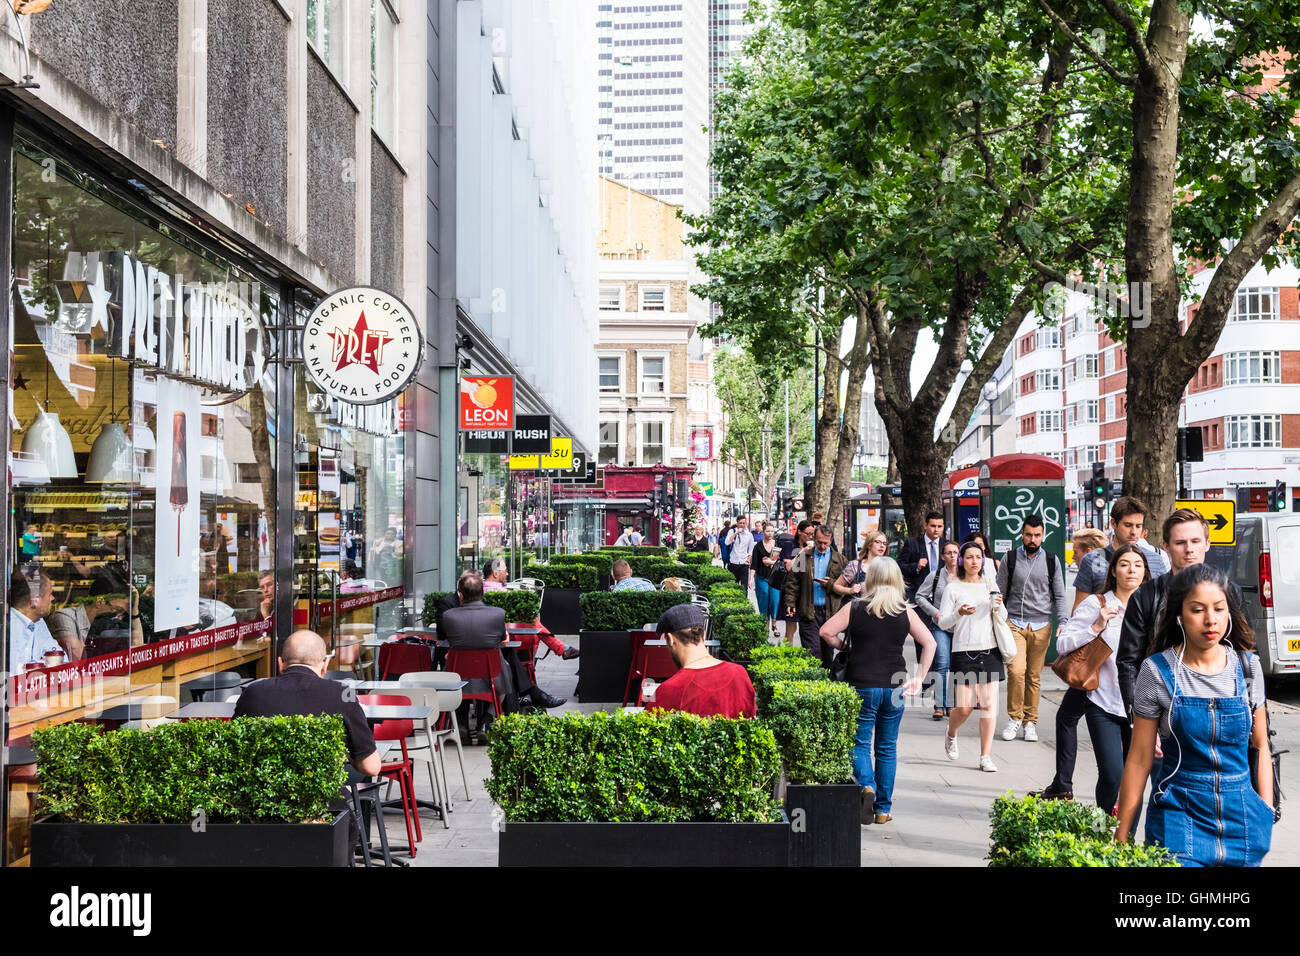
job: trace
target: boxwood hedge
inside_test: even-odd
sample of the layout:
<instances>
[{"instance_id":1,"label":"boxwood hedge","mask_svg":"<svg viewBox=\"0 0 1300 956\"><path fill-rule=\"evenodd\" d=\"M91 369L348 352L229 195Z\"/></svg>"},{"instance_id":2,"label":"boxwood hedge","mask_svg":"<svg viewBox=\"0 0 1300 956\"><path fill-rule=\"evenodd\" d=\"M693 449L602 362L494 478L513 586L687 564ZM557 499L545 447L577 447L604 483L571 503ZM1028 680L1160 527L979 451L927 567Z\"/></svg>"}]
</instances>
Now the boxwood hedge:
<instances>
[{"instance_id":1,"label":"boxwood hedge","mask_svg":"<svg viewBox=\"0 0 1300 956\"><path fill-rule=\"evenodd\" d=\"M536 578L543 581L549 587L569 589L592 590L599 586L598 573L595 567L589 564L571 563L552 563L544 565L534 564L524 567L523 576Z\"/></svg>"},{"instance_id":2,"label":"boxwood hedge","mask_svg":"<svg viewBox=\"0 0 1300 956\"><path fill-rule=\"evenodd\" d=\"M342 721L338 716L280 716L168 723L150 730L103 731L99 726L74 722L38 729L31 736L41 774L40 812L57 814L69 822L104 823L191 823L200 809L208 822L301 822L325 819L345 780L346 747Z\"/></svg>"},{"instance_id":3,"label":"boxwood hedge","mask_svg":"<svg viewBox=\"0 0 1300 956\"><path fill-rule=\"evenodd\" d=\"M760 721L702 718L682 713L597 714L507 715L497 719L489 736L488 753L493 771L485 786L509 822L556 821L771 821L780 818L772 789L780 768L780 758L773 732Z\"/></svg>"},{"instance_id":4,"label":"boxwood hedge","mask_svg":"<svg viewBox=\"0 0 1300 956\"><path fill-rule=\"evenodd\" d=\"M781 752L785 775L793 784L838 784L853 781L852 752L861 700L856 691L845 683L826 680L779 680L773 686L758 715L772 729Z\"/></svg>"},{"instance_id":5,"label":"boxwood hedge","mask_svg":"<svg viewBox=\"0 0 1300 956\"><path fill-rule=\"evenodd\" d=\"M685 592L665 591L593 591L579 596L583 629L600 631L637 630L647 623L655 622L666 609L676 605L690 602L691 596Z\"/></svg>"},{"instance_id":6,"label":"boxwood hedge","mask_svg":"<svg viewBox=\"0 0 1300 956\"><path fill-rule=\"evenodd\" d=\"M485 591L484 604L505 609L507 623L534 623L539 617L541 597L532 591L518 590ZM434 623L436 603L449 592L432 592L425 595L422 619L426 626Z\"/></svg>"},{"instance_id":7,"label":"boxwood hedge","mask_svg":"<svg viewBox=\"0 0 1300 956\"><path fill-rule=\"evenodd\" d=\"M1009 793L996 798L990 813L991 829L990 867L1170 867L1179 865L1165 848L1114 842L1111 831L1119 822L1099 807L1084 803L1040 799L1029 796L1018 798Z\"/></svg>"}]
</instances>

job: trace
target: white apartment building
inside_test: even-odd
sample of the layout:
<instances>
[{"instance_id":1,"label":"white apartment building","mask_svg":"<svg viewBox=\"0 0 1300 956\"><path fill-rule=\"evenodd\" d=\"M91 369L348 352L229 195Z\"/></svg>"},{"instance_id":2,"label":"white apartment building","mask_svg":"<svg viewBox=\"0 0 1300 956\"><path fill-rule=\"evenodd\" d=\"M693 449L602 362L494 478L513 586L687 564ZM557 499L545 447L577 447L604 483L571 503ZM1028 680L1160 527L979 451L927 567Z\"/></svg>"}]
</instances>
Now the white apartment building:
<instances>
[{"instance_id":1,"label":"white apartment building","mask_svg":"<svg viewBox=\"0 0 1300 956\"><path fill-rule=\"evenodd\" d=\"M601 2L596 5L597 81L597 146L599 174L695 213L705 210L708 199L708 138L704 130L709 123L710 0L681 0L668 3Z\"/></svg>"}]
</instances>

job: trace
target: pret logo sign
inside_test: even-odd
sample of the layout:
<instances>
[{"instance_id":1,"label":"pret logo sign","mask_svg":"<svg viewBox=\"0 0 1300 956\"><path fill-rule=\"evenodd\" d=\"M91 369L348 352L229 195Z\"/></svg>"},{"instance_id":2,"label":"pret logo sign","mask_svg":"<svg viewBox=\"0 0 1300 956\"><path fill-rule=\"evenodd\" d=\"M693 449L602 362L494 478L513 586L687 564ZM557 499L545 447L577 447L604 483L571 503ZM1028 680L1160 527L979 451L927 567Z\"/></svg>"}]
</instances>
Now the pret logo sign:
<instances>
[{"instance_id":1,"label":"pret logo sign","mask_svg":"<svg viewBox=\"0 0 1300 956\"><path fill-rule=\"evenodd\" d=\"M417 372L423 351L423 337L415 316L401 300L384 291L370 287L352 287L332 294L321 301L308 318L303 330L302 349L305 368L315 384L330 396L350 404L370 405L388 401L404 390Z\"/></svg>"},{"instance_id":2,"label":"pret logo sign","mask_svg":"<svg viewBox=\"0 0 1300 956\"><path fill-rule=\"evenodd\" d=\"M460 402L460 426L461 430L504 429L514 429L513 378L498 376L486 377L465 377L461 379Z\"/></svg>"}]
</instances>

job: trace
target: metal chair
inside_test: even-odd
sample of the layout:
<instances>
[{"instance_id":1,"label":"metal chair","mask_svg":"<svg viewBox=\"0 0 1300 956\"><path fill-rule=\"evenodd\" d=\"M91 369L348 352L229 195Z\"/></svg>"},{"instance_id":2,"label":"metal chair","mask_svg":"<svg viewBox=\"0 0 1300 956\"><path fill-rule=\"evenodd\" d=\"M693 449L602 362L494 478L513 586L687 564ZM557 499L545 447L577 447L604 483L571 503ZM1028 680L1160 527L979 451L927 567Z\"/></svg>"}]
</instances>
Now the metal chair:
<instances>
[{"instance_id":1,"label":"metal chair","mask_svg":"<svg viewBox=\"0 0 1300 956\"><path fill-rule=\"evenodd\" d=\"M426 763L432 791L441 811L442 820L445 829L450 827L448 816L450 807L449 788L446 778L445 762L442 757L441 746L442 739L434 728L440 719L438 689L419 685L414 671L399 675L398 681L419 704L431 708L431 714L425 719L423 728L418 728L408 749L411 759Z\"/></svg>"},{"instance_id":2,"label":"metal chair","mask_svg":"<svg viewBox=\"0 0 1300 956\"><path fill-rule=\"evenodd\" d=\"M672 657L666 645L643 645L642 650L642 657L641 680L650 679L661 681L673 675L680 669ZM638 684L637 706L643 706L643 684Z\"/></svg>"}]
</instances>

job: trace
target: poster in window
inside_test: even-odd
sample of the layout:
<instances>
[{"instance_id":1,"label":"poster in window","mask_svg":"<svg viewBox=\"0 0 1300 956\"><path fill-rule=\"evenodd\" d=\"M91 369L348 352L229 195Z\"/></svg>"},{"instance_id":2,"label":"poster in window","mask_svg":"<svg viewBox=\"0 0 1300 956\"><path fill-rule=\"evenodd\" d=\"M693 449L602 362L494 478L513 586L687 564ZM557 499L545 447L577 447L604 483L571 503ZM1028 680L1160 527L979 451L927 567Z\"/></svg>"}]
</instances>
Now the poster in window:
<instances>
[{"instance_id":1,"label":"poster in window","mask_svg":"<svg viewBox=\"0 0 1300 956\"><path fill-rule=\"evenodd\" d=\"M319 551L318 568L323 570L340 571L340 551L341 541L340 516L338 512L320 511L317 515L317 527Z\"/></svg>"},{"instance_id":2,"label":"poster in window","mask_svg":"<svg viewBox=\"0 0 1300 956\"><path fill-rule=\"evenodd\" d=\"M155 537L155 629L163 630L194 625L199 619L200 516L199 484L200 392L196 386L161 377L157 381Z\"/></svg>"}]
</instances>

